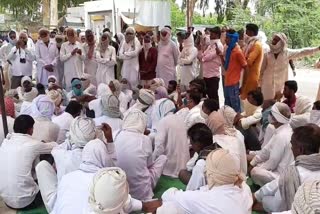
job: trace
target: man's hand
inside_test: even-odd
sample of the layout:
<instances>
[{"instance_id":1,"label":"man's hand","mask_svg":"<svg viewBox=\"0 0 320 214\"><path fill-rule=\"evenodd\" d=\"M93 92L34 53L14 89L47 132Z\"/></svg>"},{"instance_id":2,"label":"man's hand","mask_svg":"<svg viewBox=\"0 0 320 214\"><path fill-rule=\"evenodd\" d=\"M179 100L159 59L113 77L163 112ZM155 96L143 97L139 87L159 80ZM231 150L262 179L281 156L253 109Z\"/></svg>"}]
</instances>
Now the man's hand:
<instances>
[{"instance_id":1,"label":"man's hand","mask_svg":"<svg viewBox=\"0 0 320 214\"><path fill-rule=\"evenodd\" d=\"M223 57L223 53L221 51L218 47L217 43L215 43L216 50L216 54L221 57Z\"/></svg>"},{"instance_id":2,"label":"man's hand","mask_svg":"<svg viewBox=\"0 0 320 214\"><path fill-rule=\"evenodd\" d=\"M71 55L75 55L77 53L78 49L79 48L75 48L71 53Z\"/></svg>"},{"instance_id":3,"label":"man's hand","mask_svg":"<svg viewBox=\"0 0 320 214\"><path fill-rule=\"evenodd\" d=\"M77 53L80 55L82 55L82 50L81 49L77 49Z\"/></svg>"},{"instance_id":4,"label":"man's hand","mask_svg":"<svg viewBox=\"0 0 320 214\"><path fill-rule=\"evenodd\" d=\"M281 91L277 91L279 92L276 92L275 97L276 102L277 101L281 101L282 96L283 98L283 93L282 95Z\"/></svg>"},{"instance_id":5,"label":"man's hand","mask_svg":"<svg viewBox=\"0 0 320 214\"><path fill-rule=\"evenodd\" d=\"M162 205L162 201L160 200L153 200L155 201L146 202L142 202L142 211L146 213L155 213L157 209L158 208Z\"/></svg>"},{"instance_id":6,"label":"man's hand","mask_svg":"<svg viewBox=\"0 0 320 214\"><path fill-rule=\"evenodd\" d=\"M52 72L54 71L54 66L51 64L47 65L44 66L44 67L47 71Z\"/></svg>"},{"instance_id":7,"label":"man's hand","mask_svg":"<svg viewBox=\"0 0 320 214\"><path fill-rule=\"evenodd\" d=\"M243 117L240 113L237 113L237 114L234 119L234 125L238 125L240 121ZM241 124L240 123L240 125L241 125Z\"/></svg>"},{"instance_id":8,"label":"man's hand","mask_svg":"<svg viewBox=\"0 0 320 214\"><path fill-rule=\"evenodd\" d=\"M16 48L19 49L23 46L22 42L23 43L21 40L18 40L16 44Z\"/></svg>"},{"instance_id":9,"label":"man's hand","mask_svg":"<svg viewBox=\"0 0 320 214\"><path fill-rule=\"evenodd\" d=\"M252 161L255 156L254 154L249 154L248 153L247 158L248 163L250 163Z\"/></svg>"},{"instance_id":10,"label":"man's hand","mask_svg":"<svg viewBox=\"0 0 320 214\"><path fill-rule=\"evenodd\" d=\"M177 93L180 94L181 94L181 87L179 83L176 88Z\"/></svg>"},{"instance_id":11,"label":"man's hand","mask_svg":"<svg viewBox=\"0 0 320 214\"><path fill-rule=\"evenodd\" d=\"M102 127L101 130L103 131L104 135L107 140L108 143L112 143L113 142L112 129L108 124L104 123L102 123Z\"/></svg>"}]
</instances>

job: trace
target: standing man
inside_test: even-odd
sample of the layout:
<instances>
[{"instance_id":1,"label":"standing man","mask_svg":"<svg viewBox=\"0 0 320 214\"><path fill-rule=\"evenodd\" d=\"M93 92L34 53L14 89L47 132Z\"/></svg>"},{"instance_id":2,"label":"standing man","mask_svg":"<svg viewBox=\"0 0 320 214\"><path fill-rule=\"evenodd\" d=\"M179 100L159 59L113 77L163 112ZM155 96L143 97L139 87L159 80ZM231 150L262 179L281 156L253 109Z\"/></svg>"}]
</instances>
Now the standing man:
<instances>
[{"instance_id":1,"label":"standing man","mask_svg":"<svg viewBox=\"0 0 320 214\"><path fill-rule=\"evenodd\" d=\"M273 35L272 41L270 45L270 52L265 53L263 63L261 69L260 80L260 84L263 95L265 100L274 99L277 94L281 94L282 89L284 84L288 79L288 68L290 60L312 55L320 51L320 47L309 48L297 49L291 49L287 48L287 36L283 33L277 33Z\"/></svg>"},{"instance_id":2,"label":"standing man","mask_svg":"<svg viewBox=\"0 0 320 214\"><path fill-rule=\"evenodd\" d=\"M83 72L83 62L85 58L84 52L82 46L77 40L77 35L76 31L72 28L68 28L66 31L68 41L62 44L60 52L60 59L64 64L64 79L66 86L66 90L69 91L71 90L71 80L74 78L79 78L82 76Z\"/></svg>"},{"instance_id":3,"label":"standing man","mask_svg":"<svg viewBox=\"0 0 320 214\"><path fill-rule=\"evenodd\" d=\"M165 27L161 30L160 35L160 41L158 47L158 57L156 71L156 75L158 78L162 78L164 81L166 86L167 86L169 81L171 80L175 80L176 78L176 67L178 63L179 50L178 49L176 45L171 39L171 30L167 27Z\"/></svg>"},{"instance_id":4,"label":"standing man","mask_svg":"<svg viewBox=\"0 0 320 214\"><path fill-rule=\"evenodd\" d=\"M247 24L246 29L246 33L249 38L248 41L247 45L244 50L244 51L248 66L243 75L243 80L241 90L241 99L244 100L246 99L249 92L257 89L260 76L260 71L263 58L263 52L262 45L257 36L259 31L259 27L257 25L253 24Z\"/></svg>"},{"instance_id":5,"label":"standing man","mask_svg":"<svg viewBox=\"0 0 320 214\"><path fill-rule=\"evenodd\" d=\"M59 55L59 52L57 47L55 41L50 40L49 34L49 30L43 28L39 30L39 35L40 39L37 43L36 46L36 50L37 72L37 83L40 83L44 85L44 86L48 86L48 77L52 75L53 75L57 78L59 83L59 77L58 72L56 67L57 63L57 59Z\"/></svg>"},{"instance_id":6,"label":"standing man","mask_svg":"<svg viewBox=\"0 0 320 214\"><path fill-rule=\"evenodd\" d=\"M219 27L215 27L215 28L210 29L210 38L208 46L204 49L202 53L199 57L202 63L203 74L204 80L206 84L207 94L210 99L214 99L219 102L218 89L219 89L220 73L221 61L220 57L216 53L216 49L219 49L222 53L224 48L220 40L221 33L221 29ZM208 38L207 37L203 38L208 42Z\"/></svg>"},{"instance_id":7,"label":"standing man","mask_svg":"<svg viewBox=\"0 0 320 214\"><path fill-rule=\"evenodd\" d=\"M86 43L83 46L84 52L86 57L84 63L84 73L90 74L92 78L90 80L96 87L97 85L96 78L96 74L98 66L96 59L96 50L97 48L96 43L93 32L89 29L85 32Z\"/></svg>"},{"instance_id":8,"label":"standing man","mask_svg":"<svg viewBox=\"0 0 320 214\"><path fill-rule=\"evenodd\" d=\"M28 37L26 33L22 32L21 32L19 36L19 40L16 44L16 47L13 47L9 55L8 54L8 59L12 65L11 70L12 74L11 81L11 89L15 89L21 85L21 81L24 76L28 76L32 79L32 70L33 62L35 59L35 55L32 50L28 49L27 47Z\"/></svg>"},{"instance_id":9,"label":"standing man","mask_svg":"<svg viewBox=\"0 0 320 214\"><path fill-rule=\"evenodd\" d=\"M0 59L2 68L3 68L5 84L4 87L6 90L10 89L10 83L9 79L10 79L9 75L12 63L10 62L9 64L8 60L8 56L12 49L12 48L16 46L17 39L16 38L16 32L12 30L11 30L8 35L8 40L9 42L0 47Z\"/></svg>"},{"instance_id":10,"label":"standing man","mask_svg":"<svg viewBox=\"0 0 320 214\"><path fill-rule=\"evenodd\" d=\"M157 48L153 47L152 46L151 42L151 38L148 34L144 36L143 43L143 48L139 55L140 78L140 82L142 86L148 85L149 86L151 85L151 81L156 77L156 70L158 53Z\"/></svg>"},{"instance_id":11,"label":"standing man","mask_svg":"<svg viewBox=\"0 0 320 214\"><path fill-rule=\"evenodd\" d=\"M238 42L239 36L234 30L229 30L226 36L226 43L228 47L226 53L225 58L223 57L223 53L218 49L216 49L218 55L219 55L222 62L224 66L225 71L225 77L224 81L225 87L225 104L233 108L236 112L241 113L240 101L239 94L239 86L241 71L247 67L247 63L243 53L240 47L237 42Z\"/></svg>"},{"instance_id":12,"label":"standing man","mask_svg":"<svg viewBox=\"0 0 320 214\"><path fill-rule=\"evenodd\" d=\"M122 44L119 53L119 58L123 60L123 64L122 68L121 73L122 78L126 78L134 88L138 85L139 75L139 52L141 51L141 47L140 43L136 37L135 35L136 33L135 29L132 27L130 27L126 29L125 37L125 41Z\"/></svg>"}]
</instances>

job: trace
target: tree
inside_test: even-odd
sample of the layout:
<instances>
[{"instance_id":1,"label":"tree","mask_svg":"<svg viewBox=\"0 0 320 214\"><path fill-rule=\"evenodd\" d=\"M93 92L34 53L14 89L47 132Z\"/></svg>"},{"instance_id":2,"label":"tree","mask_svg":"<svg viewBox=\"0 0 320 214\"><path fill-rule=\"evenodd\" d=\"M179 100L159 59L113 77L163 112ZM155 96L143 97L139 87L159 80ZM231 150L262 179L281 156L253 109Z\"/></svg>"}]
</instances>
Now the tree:
<instances>
[{"instance_id":1,"label":"tree","mask_svg":"<svg viewBox=\"0 0 320 214\"><path fill-rule=\"evenodd\" d=\"M194 14L194 10L197 3L198 3L199 7L199 9L203 10L203 14L205 14L205 10L208 9L209 5L209 0L183 0L181 9L184 10L187 8L187 4L189 4L189 12L186 17L186 19L190 19L186 21L188 22L186 23L190 23L191 27L192 25L192 19Z\"/></svg>"}]
</instances>

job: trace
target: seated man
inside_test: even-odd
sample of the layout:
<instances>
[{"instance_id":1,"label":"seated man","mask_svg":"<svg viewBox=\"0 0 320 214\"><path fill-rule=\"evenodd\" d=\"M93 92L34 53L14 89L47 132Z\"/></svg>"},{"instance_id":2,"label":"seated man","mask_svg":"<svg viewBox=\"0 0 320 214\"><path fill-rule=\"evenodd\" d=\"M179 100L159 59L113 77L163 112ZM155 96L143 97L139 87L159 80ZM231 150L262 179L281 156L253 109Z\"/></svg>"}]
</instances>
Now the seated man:
<instances>
[{"instance_id":1,"label":"seated man","mask_svg":"<svg viewBox=\"0 0 320 214\"><path fill-rule=\"evenodd\" d=\"M274 104L271 110L271 114L269 117L269 121L275 128L274 133L267 145L263 149L259 151L251 151L247 157L247 158L250 163L248 170L250 172L252 180L258 185L262 186L271 181L279 177L280 174L291 164L294 159L291 149L290 140L291 142L292 129L289 124L291 113L289 107L283 103L278 102Z\"/></svg>"},{"instance_id":2,"label":"seated man","mask_svg":"<svg viewBox=\"0 0 320 214\"><path fill-rule=\"evenodd\" d=\"M305 182L316 179L320 179L320 156L319 152L320 142L320 128L312 123L295 129L291 139L292 149L294 155L296 159L295 163L289 166L285 172L281 174L279 179L276 179L264 186L254 194L255 198L258 202L255 207L260 203L263 207L264 211L269 212L277 212L289 210L293 202L295 193L300 185Z\"/></svg>"},{"instance_id":3,"label":"seated man","mask_svg":"<svg viewBox=\"0 0 320 214\"><path fill-rule=\"evenodd\" d=\"M296 104L297 96L296 98L296 93L298 89L298 87L297 82L293 80L288 80L290 81L286 81L285 84L283 92L283 95L285 99L283 102L284 103L288 105L292 113L296 112L294 110ZM277 96L276 98L278 98Z\"/></svg>"},{"instance_id":4,"label":"seated man","mask_svg":"<svg viewBox=\"0 0 320 214\"><path fill-rule=\"evenodd\" d=\"M263 97L262 93L258 90L253 90L255 91L250 91L247 96L247 98L244 102L244 111L241 115L239 114L236 118L235 120L236 126L241 132L244 135L246 148L248 150L260 150L261 148L258 131L260 124L261 126L260 122L262 117L262 106L264 98Z\"/></svg>"},{"instance_id":5,"label":"seated man","mask_svg":"<svg viewBox=\"0 0 320 214\"><path fill-rule=\"evenodd\" d=\"M295 113L293 114L292 115L290 123L290 124L293 130L294 129L298 127L303 126L309 123L310 123L310 113L313 107L313 103L312 102L309 98L304 96L300 96L297 100L296 102L295 109Z\"/></svg>"},{"instance_id":6,"label":"seated man","mask_svg":"<svg viewBox=\"0 0 320 214\"><path fill-rule=\"evenodd\" d=\"M18 87L17 90L20 102L21 100L22 102L20 110L20 114L24 114L29 115L32 113L31 107L33 99L38 96L38 92L36 88L34 87L33 86L31 78L27 76L26 76L22 78L21 83L21 87Z\"/></svg>"},{"instance_id":7,"label":"seated man","mask_svg":"<svg viewBox=\"0 0 320 214\"><path fill-rule=\"evenodd\" d=\"M2 142L0 149L0 195L7 206L16 209L34 207L40 197L39 188L33 177L33 172L34 170L33 165L37 158L42 154L50 154L53 147L57 145L56 143L43 143L31 137L33 132L33 127L35 122L31 116L27 115L20 115L15 120L13 130L14 128L14 133Z\"/></svg>"},{"instance_id":8,"label":"seated man","mask_svg":"<svg viewBox=\"0 0 320 214\"><path fill-rule=\"evenodd\" d=\"M176 90L177 88L177 82L175 80L171 80L170 82L169 80L168 88L168 90L167 88L169 98L175 102L176 103L178 99L178 94Z\"/></svg>"},{"instance_id":9,"label":"seated man","mask_svg":"<svg viewBox=\"0 0 320 214\"><path fill-rule=\"evenodd\" d=\"M239 162L235 161L233 156L227 150L219 149L209 153L206 159L206 178L208 185L203 187L199 190L193 191L180 191L175 188L171 188L162 195L163 205L160 209L164 213L171 213L167 206L167 205L171 205L184 212L182 213L189 213L206 214L210 213L221 214L247 214L251 213L252 199L252 195L250 189L244 181L245 179L245 175L241 173Z\"/></svg>"},{"instance_id":10,"label":"seated man","mask_svg":"<svg viewBox=\"0 0 320 214\"><path fill-rule=\"evenodd\" d=\"M213 99L207 99L203 101L202 108L200 112L201 116L206 120L207 120L210 114L214 111L218 111L219 109L219 102L217 100Z\"/></svg>"},{"instance_id":11,"label":"seated man","mask_svg":"<svg viewBox=\"0 0 320 214\"><path fill-rule=\"evenodd\" d=\"M316 125L320 126L320 100L318 101L316 101L313 106L313 108L310 114L310 123L316 124Z\"/></svg>"}]
</instances>

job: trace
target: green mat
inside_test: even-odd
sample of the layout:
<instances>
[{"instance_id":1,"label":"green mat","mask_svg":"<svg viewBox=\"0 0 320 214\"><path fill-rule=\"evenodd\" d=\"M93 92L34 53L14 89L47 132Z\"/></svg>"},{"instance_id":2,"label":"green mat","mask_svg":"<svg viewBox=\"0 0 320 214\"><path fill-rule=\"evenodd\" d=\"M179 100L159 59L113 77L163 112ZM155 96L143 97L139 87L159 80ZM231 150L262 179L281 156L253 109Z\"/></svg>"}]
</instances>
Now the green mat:
<instances>
[{"instance_id":1,"label":"green mat","mask_svg":"<svg viewBox=\"0 0 320 214\"><path fill-rule=\"evenodd\" d=\"M178 189L184 190L186 189L186 185L185 185L177 178L173 178L166 176L162 175L159 180L155 189L154 190L154 198L158 198L161 199L162 194L168 189L172 187L176 187Z\"/></svg>"},{"instance_id":2,"label":"green mat","mask_svg":"<svg viewBox=\"0 0 320 214\"><path fill-rule=\"evenodd\" d=\"M48 214L44 205L43 206L35 209L33 209L26 211L18 211L17 214Z\"/></svg>"}]
</instances>

